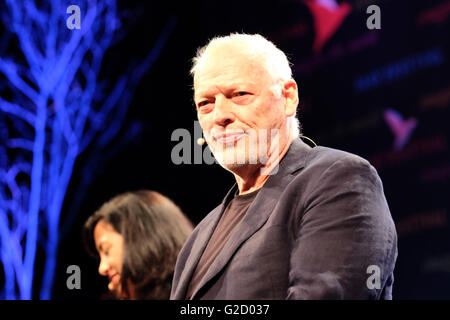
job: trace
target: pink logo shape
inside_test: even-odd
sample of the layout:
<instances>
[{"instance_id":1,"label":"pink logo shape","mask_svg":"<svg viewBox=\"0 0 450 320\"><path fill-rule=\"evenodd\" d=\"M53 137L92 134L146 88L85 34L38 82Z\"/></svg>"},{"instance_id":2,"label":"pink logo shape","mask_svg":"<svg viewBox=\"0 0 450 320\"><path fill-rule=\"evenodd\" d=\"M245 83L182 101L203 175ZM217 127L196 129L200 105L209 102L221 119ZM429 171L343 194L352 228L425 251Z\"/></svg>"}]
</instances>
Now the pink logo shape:
<instances>
[{"instance_id":1,"label":"pink logo shape","mask_svg":"<svg viewBox=\"0 0 450 320\"><path fill-rule=\"evenodd\" d=\"M417 121L415 118L411 118L404 120L401 114L395 110L391 109L386 109L383 115L386 122L390 128L393 133L395 138L393 147L397 150L401 150L408 141L413 130L417 125Z\"/></svg>"},{"instance_id":2,"label":"pink logo shape","mask_svg":"<svg viewBox=\"0 0 450 320\"><path fill-rule=\"evenodd\" d=\"M334 35L345 19L351 10L351 5L347 3L336 4L336 0L302 0L309 8L314 20L314 26L316 34L313 45L313 53L319 53L327 41Z\"/></svg>"}]
</instances>

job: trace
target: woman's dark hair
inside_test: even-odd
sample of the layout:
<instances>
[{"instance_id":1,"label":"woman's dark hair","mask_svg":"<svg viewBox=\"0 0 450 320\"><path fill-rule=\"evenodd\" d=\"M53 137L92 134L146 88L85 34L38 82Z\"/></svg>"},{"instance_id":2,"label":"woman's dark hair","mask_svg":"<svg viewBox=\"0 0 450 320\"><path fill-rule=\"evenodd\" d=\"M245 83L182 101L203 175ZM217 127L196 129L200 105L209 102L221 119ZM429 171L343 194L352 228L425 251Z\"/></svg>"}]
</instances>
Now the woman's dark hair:
<instances>
[{"instance_id":1,"label":"woman's dark hair","mask_svg":"<svg viewBox=\"0 0 450 320\"><path fill-rule=\"evenodd\" d=\"M86 221L83 230L83 239L88 252L94 257L99 258L95 245L94 234L94 228L101 219L112 225L115 230L123 236L124 248L121 281L122 290L126 297L130 297L130 289L127 282L131 281L133 286L133 295L135 299L165 299L169 298L176 259L180 250L193 228L191 223L174 203L166 197L154 191L141 190L134 192L130 192L119 195L107 202Z\"/></svg>"}]
</instances>

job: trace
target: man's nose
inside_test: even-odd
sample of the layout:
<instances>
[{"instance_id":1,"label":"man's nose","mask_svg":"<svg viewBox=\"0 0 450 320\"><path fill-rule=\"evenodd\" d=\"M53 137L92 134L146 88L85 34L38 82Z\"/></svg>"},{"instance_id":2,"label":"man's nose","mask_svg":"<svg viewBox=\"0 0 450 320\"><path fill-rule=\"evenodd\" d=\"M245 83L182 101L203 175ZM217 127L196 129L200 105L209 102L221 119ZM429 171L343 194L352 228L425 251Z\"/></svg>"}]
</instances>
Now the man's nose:
<instances>
[{"instance_id":1,"label":"man's nose","mask_svg":"<svg viewBox=\"0 0 450 320\"><path fill-rule=\"evenodd\" d=\"M105 259L101 259L99 265L98 271L100 275L105 276L108 274L108 270L109 266Z\"/></svg>"},{"instance_id":2,"label":"man's nose","mask_svg":"<svg viewBox=\"0 0 450 320\"><path fill-rule=\"evenodd\" d=\"M232 103L227 97L223 96L220 96L216 98L214 111L214 121L217 125L225 127L226 126L231 123L235 121L235 116Z\"/></svg>"}]
</instances>

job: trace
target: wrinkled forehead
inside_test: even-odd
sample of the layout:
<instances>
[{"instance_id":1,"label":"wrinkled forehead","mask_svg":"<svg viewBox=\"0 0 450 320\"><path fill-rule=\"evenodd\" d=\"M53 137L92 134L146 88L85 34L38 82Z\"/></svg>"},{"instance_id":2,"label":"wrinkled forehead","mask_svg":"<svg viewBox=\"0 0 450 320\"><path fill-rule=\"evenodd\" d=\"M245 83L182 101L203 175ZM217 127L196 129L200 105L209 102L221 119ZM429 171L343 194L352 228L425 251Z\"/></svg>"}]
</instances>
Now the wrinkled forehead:
<instances>
[{"instance_id":1,"label":"wrinkled forehead","mask_svg":"<svg viewBox=\"0 0 450 320\"><path fill-rule=\"evenodd\" d=\"M210 86L224 86L242 83L251 83L257 85L263 85L270 80L270 76L265 66L265 62L263 56L252 52L247 48L236 45L231 45L221 44L207 49L198 64L194 77L194 90L196 93L205 89Z\"/></svg>"}]
</instances>

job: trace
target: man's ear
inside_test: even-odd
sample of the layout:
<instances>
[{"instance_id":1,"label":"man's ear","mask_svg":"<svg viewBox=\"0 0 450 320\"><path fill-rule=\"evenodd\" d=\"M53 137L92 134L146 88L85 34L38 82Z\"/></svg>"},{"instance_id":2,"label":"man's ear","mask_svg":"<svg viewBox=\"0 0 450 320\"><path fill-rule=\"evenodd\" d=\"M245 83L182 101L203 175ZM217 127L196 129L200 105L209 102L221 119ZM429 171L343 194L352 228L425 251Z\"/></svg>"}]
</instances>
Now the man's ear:
<instances>
[{"instance_id":1,"label":"man's ear","mask_svg":"<svg viewBox=\"0 0 450 320\"><path fill-rule=\"evenodd\" d=\"M292 79L284 81L282 88L283 97L286 99L285 110L286 116L289 117L295 114L296 112L299 100L298 95L298 89L295 80Z\"/></svg>"}]
</instances>

